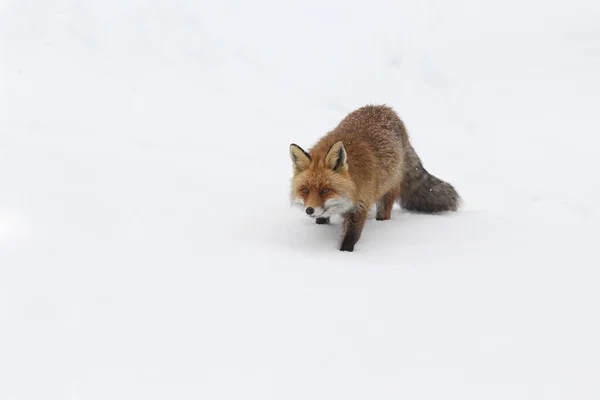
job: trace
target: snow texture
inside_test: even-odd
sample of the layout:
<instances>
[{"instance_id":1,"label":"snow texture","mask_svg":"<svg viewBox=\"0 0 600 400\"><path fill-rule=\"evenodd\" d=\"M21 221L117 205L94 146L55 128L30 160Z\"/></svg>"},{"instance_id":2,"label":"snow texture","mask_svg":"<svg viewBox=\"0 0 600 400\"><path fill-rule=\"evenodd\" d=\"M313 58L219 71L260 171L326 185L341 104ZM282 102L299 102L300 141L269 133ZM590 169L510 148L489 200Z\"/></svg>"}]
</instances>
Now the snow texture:
<instances>
[{"instance_id":1,"label":"snow texture","mask_svg":"<svg viewBox=\"0 0 600 400\"><path fill-rule=\"evenodd\" d=\"M600 241L598 133L600 129L600 1L510 0L500 2L423 0L194 1L190 0L3 0L0 9L0 400L260 399L587 400L600 398ZM292 141L307 148L349 112L367 103L386 103L398 110L427 169L456 186L465 202L459 213L434 216L394 211L390 222L369 220L354 253L338 252L340 225L318 226L289 203L288 188L292 170L287 148Z\"/></svg>"}]
</instances>

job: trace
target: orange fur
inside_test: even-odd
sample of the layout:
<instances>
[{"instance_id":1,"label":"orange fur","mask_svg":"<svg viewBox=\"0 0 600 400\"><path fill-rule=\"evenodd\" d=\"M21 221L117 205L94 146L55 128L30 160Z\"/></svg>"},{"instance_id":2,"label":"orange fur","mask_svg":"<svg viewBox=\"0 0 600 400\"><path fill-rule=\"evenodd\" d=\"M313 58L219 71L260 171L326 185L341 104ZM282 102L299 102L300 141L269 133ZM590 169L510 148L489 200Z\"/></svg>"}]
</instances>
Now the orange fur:
<instances>
[{"instance_id":1,"label":"orange fur","mask_svg":"<svg viewBox=\"0 0 600 400\"><path fill-rule=\"evenodd\" d=\"M439 211L456 209L459 197L450 185L432 176L425 170L410 143L404 124L393 110L386 106L365 106L351 113L340 122L338 126L323 137L307 152L295 144L290 145L290 154L294 168L294 174L291 184L291 196L293 200L302 202L311 216L328 218L334 211L344 215L344 238L341 250L352 251L361 234L368 211L376 204L378 221L390 219L393 204L397 199L418 211ZM422 181L432 187L423 187ZM320 211L312 215L312 209ZM439 192L440 198L435 197Z\"/></svg>"}]
</instances>

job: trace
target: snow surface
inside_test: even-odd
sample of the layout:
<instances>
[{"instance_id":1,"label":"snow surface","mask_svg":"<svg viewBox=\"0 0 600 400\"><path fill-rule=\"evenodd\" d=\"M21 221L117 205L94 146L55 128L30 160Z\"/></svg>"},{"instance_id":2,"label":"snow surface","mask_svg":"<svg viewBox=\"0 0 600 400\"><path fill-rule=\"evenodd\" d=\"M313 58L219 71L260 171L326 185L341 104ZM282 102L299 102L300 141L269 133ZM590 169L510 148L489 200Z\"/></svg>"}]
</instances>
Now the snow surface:
<instances>
[{"instance_id":1,"label":"snow surface","mask_svg":"<svg viewBox=\"0 0 600 400\"><path fill-rule=\"evenodd\" d=\"M600 399L600 233L598 133L600 129L600 3L596 1L510 0L500 2L423 0L188 1L0 0L0 399L147 399L503 399ZM354 253L339 253L339 225L319 226L289 204L288 187L291 174L288 145L292 142L308 147L350 111L367 103L388 103L400 113L428 170L455 185L466 202L460 212L439 217L394 211L391 222L369 221Z\"/></svg>"}]
</instances>

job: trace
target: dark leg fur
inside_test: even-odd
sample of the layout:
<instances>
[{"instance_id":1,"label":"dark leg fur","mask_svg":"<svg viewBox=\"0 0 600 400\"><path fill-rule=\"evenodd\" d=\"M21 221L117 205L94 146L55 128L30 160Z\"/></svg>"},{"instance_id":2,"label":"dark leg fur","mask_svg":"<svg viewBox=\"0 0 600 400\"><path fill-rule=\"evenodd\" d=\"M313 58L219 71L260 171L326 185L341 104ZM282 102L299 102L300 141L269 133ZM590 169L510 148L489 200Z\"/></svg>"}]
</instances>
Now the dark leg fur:
<instances>
[{"instance_id":1,"label":"dark leg fur","mask_svg":"<svg viewBox=\"0 0 600 400\"><path fill-rule=\"evenodd\" d=\"M358 207L354 210L346 214L344 221L344 238L342 242L340 250L352 252L361 235L368 214L367 210L371 207Z\"/></svg>"},{"instance_id":2,"label":"dark leg fur","mask_svg":"<svg viewBox=\"0 0 600 400\"><path fill-rule=\"evenodd\" d=\"M316 224L329 224L330 222L330 218L328 217L318 217L320 218L316 218Z\"/></svg>"}]
</instances>

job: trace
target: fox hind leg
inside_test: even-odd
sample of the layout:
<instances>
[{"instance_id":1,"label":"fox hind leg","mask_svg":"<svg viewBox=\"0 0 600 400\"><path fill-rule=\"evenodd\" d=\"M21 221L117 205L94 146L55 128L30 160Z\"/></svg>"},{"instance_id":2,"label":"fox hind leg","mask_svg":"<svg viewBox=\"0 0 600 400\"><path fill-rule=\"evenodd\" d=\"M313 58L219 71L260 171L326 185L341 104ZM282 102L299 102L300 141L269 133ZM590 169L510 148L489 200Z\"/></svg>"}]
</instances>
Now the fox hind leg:
<instances>
[{"instance_id":1,"label":"fox hind leg","mask_svg":"<svg viewBox=\"0 0 600 400\"><path fill-rule=\"evenodd\" d=\"M399 192L398 188L394 188L383 196L382 198L377 201L376 206L376 220L380 221L389 220L391 217L392 208L395 201L398 196Z\"/></svg>"}]
</instances>

